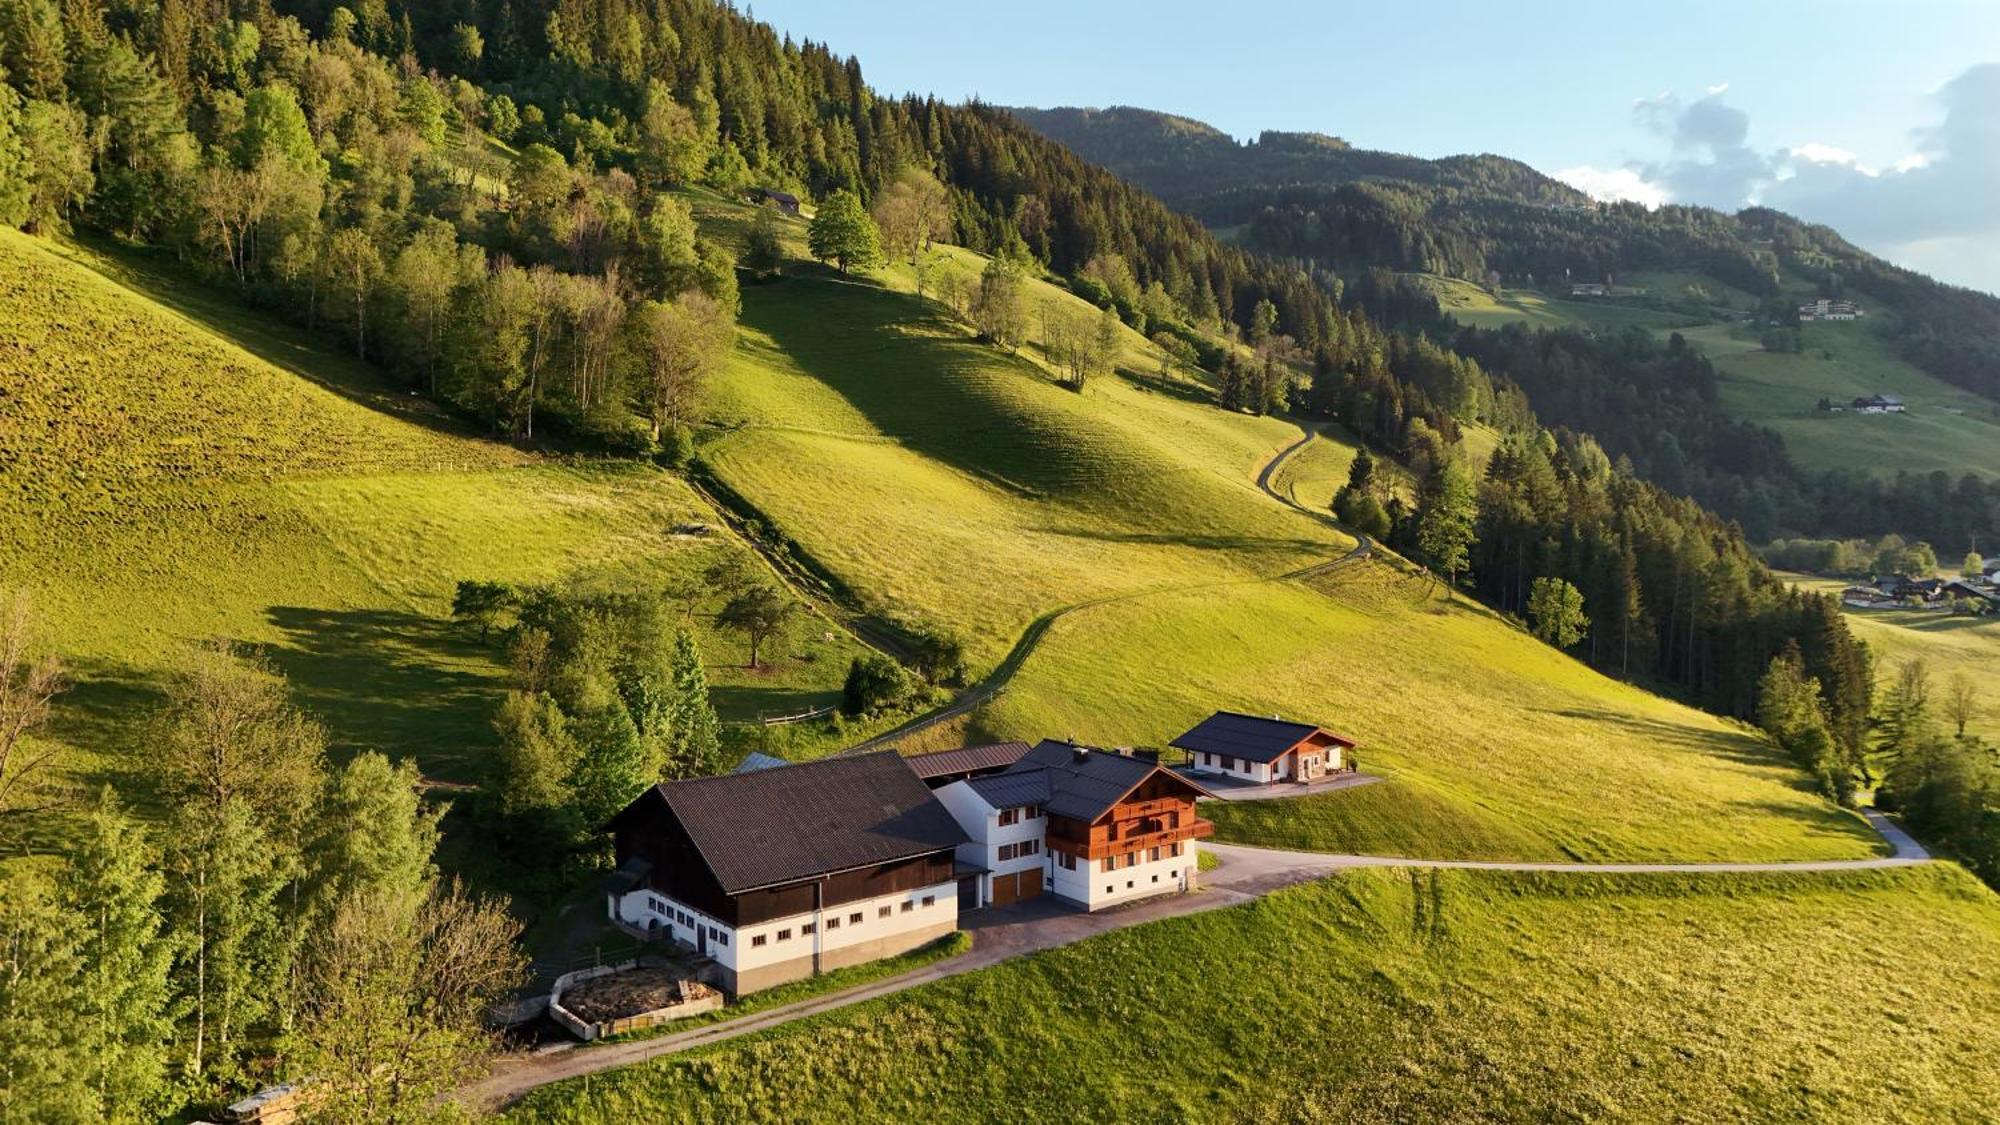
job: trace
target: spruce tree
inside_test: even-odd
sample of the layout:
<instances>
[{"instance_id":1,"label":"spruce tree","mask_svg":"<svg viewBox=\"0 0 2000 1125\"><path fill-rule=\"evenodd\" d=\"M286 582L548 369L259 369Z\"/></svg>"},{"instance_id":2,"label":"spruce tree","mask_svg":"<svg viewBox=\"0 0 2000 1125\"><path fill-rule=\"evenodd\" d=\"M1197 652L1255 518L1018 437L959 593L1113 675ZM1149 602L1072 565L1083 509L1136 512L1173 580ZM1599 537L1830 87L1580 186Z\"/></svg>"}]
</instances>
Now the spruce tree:
<instances>
[{"instance_id":1,"label":"spruce tree","mask_svg":"<svg viewBox=\"0 0 2000 1125\"><path fill-rule=\"evenodd\" d=\"M686 629L677 631L671 667L671 690L672 710L670 746L666 767L671 778L708 776L719 771L721 764L719 722L711 702L704 667L694 639Z\"/></svg>"}]
</instances>

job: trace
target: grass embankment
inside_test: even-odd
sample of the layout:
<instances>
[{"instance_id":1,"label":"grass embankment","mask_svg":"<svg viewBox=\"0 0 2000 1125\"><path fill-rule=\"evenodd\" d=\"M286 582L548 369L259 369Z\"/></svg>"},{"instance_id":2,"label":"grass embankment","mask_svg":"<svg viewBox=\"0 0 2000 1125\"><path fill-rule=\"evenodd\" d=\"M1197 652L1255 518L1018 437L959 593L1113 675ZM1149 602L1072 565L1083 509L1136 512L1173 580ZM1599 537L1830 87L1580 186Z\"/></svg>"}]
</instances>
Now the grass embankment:
<instances>
[{"instance_id":1,"label":"grass embankment","mask_svg":"<svg viewBox=\"0 0 2000 1125\"><path fill-rule=\"evenodd\" d=\"M914 950L884 959L845 967L754 993L720 1008L648 1029L600 1040L605 1043L655 1038L754 1015L779 1007L851 989L920 969L968 952L973 947L973 934L960 930Z\"/></svg>"},{"instance_id":2,"label":"grass embankment","mask_svg":"<svg viewBox=\"0 0 2000 1125\"><path fill-rule=\"evenodd\" d=\"M488 719L504 688L498 654L453 628L447 614L457 580L578 581L634 588L705 566L718 552L747 550L732 537L674 538L673 524L715 518L680 479L644 464L540 458L481 439L357 363L322 352L284 328L241 311L148 258L118 250L52 249L10 230L0 234L0 512L0 584L30 591L78 682L61 700L51 733L75 749L70 765L84 777L115 776L139 746L140 722L178 645L215 636L261 646L292 680L300 701L326 720L337 752L366 746L417 758L428 776L475 782L492 739ZM768 672L745 671L743 645L696 615L695 621L726 716L802 708L835 699L854 642L807 630L798 652Z\"/></svg>"},{"instance_id":3,"label":"grass embankment","mask_svg":"<svg viewBox=\"0 0 2000 1125\"><path fill-rule=\"evenodd\" d=\"M1875 659L1878 684L1884 688L1893 681L1896 666L1911 659L1922 659L1931 675L1933 716L1942 722L1942 698L1954 677L1963 676L1974 686L1976 714L1966 731L1990 742L2000 742L2000 682L1994 675L2000 668L2000 617L1964 617L1942 612L1849 609L1844 612L1850 629L1869 645ZM1850 582L1789 573L1785 577L1800 587L1835 596Z\"/></svg>"},{"instance_id":4,"label":"grass embankment","mask_svg":"<svg viewBox=\"0 0 2000 1125\"><path fill-rule=\"evenodd\" d=\"M1860 321L1801 324L1803 353L1764 352L1751 327L1716 324L1683 333L1713 360L1721 377L1721 405L1734 417L1768 426L1781 434L1793 459L1808 470L1848 469L1880 473L1945 471L1954 480L1967 472L2000 477L2000 404L1946 383L1901 360L1884 336L1880 316ZM1843 407L1854 398L1878 393L1904 398L1909 412L1901 415L1822 414L1815 407L1822 396Z\"/></svg>"},{"instance_id":5,"label":"grass embankment","mask_svg":"<svg viewBox=\"0 0 2000 1125\"><path fill-rule=\"evenodd\" d=\"M1483 872L1362 871L1273 895L1255 904L1140 926L740 1040L537 1091L512 1112L522 1122L619 1122L667 1112L682 1120L994 1120L1021 1114L1072 1120L1355 1120L1982 1119L2000 1075L2000 903L1959 870L1932 867L1828 876L1544 876Z\"/></svg>"}]
</instances>

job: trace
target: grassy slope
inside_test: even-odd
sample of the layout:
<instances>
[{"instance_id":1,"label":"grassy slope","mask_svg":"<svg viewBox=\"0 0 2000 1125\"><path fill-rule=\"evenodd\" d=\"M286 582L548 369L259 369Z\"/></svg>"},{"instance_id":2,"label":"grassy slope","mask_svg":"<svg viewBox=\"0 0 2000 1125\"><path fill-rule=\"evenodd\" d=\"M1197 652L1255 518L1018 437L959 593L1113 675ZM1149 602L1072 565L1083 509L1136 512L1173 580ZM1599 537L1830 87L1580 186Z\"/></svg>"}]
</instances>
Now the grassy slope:
<instances>
[{"instance_id":1,"label":"grassy slope","mask_svg":"<svg viewBox=\"0 0 2000 1125\"><path fill-rule=\"evenodd\" d=\"M1878 684L1891 682L1895 665L1911 659L1922 659L1928 667L1933 687L1933 715L1941 715L1943 692L1955 676L1966 676L1976 687L1977 714L1967 731L1991 741L2000 741L2000 683L1994 679L2000 668L2000 619L1960 617L1945 613L1847 609L1844 614L1852 631L1869 645L1876 660ZM1793 582L1808 589L1835 595L1849 583L1839 580L1788 574Z\"/></svg>"},{"instance_id":2,"label":"grassy slope","mask_svg":"<svg viewBox=\"0 0 2000 1125\"><path fill-rule=\"evenodd\" d=\"M1006 693L962 724L911 742L913 747L963 737L1075 735L1109 744L1159 745L1213 707L1276 711L1349 729L1366 744L1365 760L1398 780L1365 796L1335 795L1294 817L1288 804L1272 841L1430 855L1794 858L1871 855L1876 841L1857 821L1831 810L1738 728L1587 672L1494 617L1462 606L1446 612L1388 569L1342 577L1326 594L1263 579L1346 550L1350 541L1254 490L1255 468L1299 433L1286 422L1229 415L1118 379L1094 379L1083 396L1059 389L1035 366L976 343L934 310L893 292L827 280L796 278L746 291L745 341L723 385L720 428L703 446L716 470L878 610L960 629L980 666L992 666L1034 618L1065 606L1116 596L1059 621ZM1344 476L1351 449L1322 439L1278 480L1314 504Z\"/></svg>"},{"instance_id":3,"label":"grassy slope","mask_svg":"<svg viewBox=\"0 0 2000 1125\"><path fill-rule=\"evenodd\" d=\"M1897 358L1873 321L1802 325L1805 352L1794 354L1766 353L1745 329L1716 324L1684 333L1714 360L1722 377L1722 404L1732 415L1772 427L1782 435L1794 459L1807 469L1863 468L1883 473L1946 471L1954 479L1967 472L2000 477L2000 404L1946 384ZM1814 407L1822 395L1838 403L1880 392L1904 397L1911 412L1904 416L1820 415Z\"/></svg>"},{"instance_id":4,"label":"grassy slope","mask_svg":"<svg viewBox=\"0 0 2000 1125\"><path fill-rule=\"evenodd\" d=\"M723 384L719 413L725 427L702 450L717 471L887 616L950 624L965 634L975 665L991 666L1040 612L1113 592L1280 572L1345 550L1345 539L1295 517L1253 489L1252 469L1298 434L1280 420L1230 416L1118 378L1094 379L1081 395L1060 388L1033 362L978 344L930 307L882 289L809 277L745 290L744 343Z\"/></svg>"},{"instance_id":5,"label":"grassy slope","mask_svg":"<svg viewBox=\"0 0 2000 1125\"><path fill-rule=\"evenodd\" d=\"M468 436L358 365L316 351L292 335L174 281L143 258L50 248L8 230L0 238L0 517L0 583L31 591L80 681L64 700L53 731L85 752L79 767L114 772L176 644L216 636L267 646L304 701L327 720L338 748L368 746L418 756L428 774L459 781L476 779L501 678L494 656L448 627L449 593L459 578L647 583L739 546L728 540L674 540L665 529L687 518L713 519L679 479L640 464L551 461ZM834 696L853 643L806 637L811 662L791 661L770 675L741 672L741 644L701 628L723 706L738 715L826 700Z\"/></svg>"},{"instance_id":6,"label":"grassy slope","mask_svg":"<svg viewBox=\"0 0 2000 1125\"><path fill-rule=\"evenodd\" d=\"M1255 904L1146 925L737 1041L538 1091L513 1113L524 1122L628 1121L666 1110L680 1120L996 1120L1022 1112L1063 1120L1358 1120L1981 1119L2000 1076L2000 903L1958 870L1934 868L1824 877L1548 877L1476 872L1359 872L1277 894Z\"/></svg>"},{"instance_id":7,"label":"grassy slope","mask_svg":"<svg viewBox=\"0 0 2000 1125\"><path fill-rule=\"evenodd\" d=\"M1426 583L1376 563L1314 583L1231 588L1106 606L1060 622L1012 689L980 717L990 733L1021 737L1059 733L1112 744L1161 745L1216 707L1316 720L1359 740L1362 768L1391 778L1386 784L1306 798L1214 807L1221 838L1277 846L1439 857L1616 860L1852 857L1870 854L1874 842L1859 822L1808 793L1800 777L1739 727L1604 678L1461 599L1448 609Z\"/></svg>"}]
</instances>

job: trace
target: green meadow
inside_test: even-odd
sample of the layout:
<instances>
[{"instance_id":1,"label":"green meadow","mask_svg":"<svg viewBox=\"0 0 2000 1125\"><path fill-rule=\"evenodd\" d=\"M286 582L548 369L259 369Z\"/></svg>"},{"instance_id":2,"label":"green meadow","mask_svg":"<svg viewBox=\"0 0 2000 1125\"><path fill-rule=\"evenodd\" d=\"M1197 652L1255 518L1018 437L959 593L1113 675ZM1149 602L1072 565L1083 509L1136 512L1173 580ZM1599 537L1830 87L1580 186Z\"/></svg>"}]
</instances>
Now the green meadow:
<instances>
[{"instance_id":1,"label":"green meadow","mask_svg":"<svg viewBox=\"0 0 2000 1125\"><path fill-rule=\"evenodd\" d=\"M720 522L681 478L644 464L532 455L488 441L354 362L324 352L283 327L233 308L152 259L109 247L56 249L9 230L0 237L0 487L0 585L28 591L75 678L51 726L81 778L114 777L138 751L142 718L179 647L215 637L260 647L291 679L300 701L326 721L337 752L370 747L417 758L428 777L475 784L492 741L489 718L505 686L501 656L450 622L450 593L461 578L639 587L705 568L719 552L748 551L726 532L699 539L671 534L684 521ZM833 701L857 642L833 629L805 628L783 660L751 673L740 640L714 630L703 605L689 621L703 644L725 718L788 712Z\"/></svg>"},{"instance_id":2,"label":"green meadow","mask_svg":"<svg viewBox=\"0 0 2000 1125\"><path fill-rule=\"evenodd\" d=\"M1950 613L1845 609L1846 622L1856 635L1868 644L1875 658L1878 688L1892 682L1897 665L1913 659L1923 661L1931 676L1934 716L1940 712L1942 694L1956 677L1963 677L1975 687L1975 714L1967 732L1990 741L2000 741L2000 682L1995 675L2000 669L2000 618L1955 616ZM1847 581L1792 574L1785 576L1803 588L1837 596Z\"/></svg>"},{"instance_id":3,"label":"green meadow","mask_svg":"<svg viewBox=\"0 0 2000 1125\"><path fill-rule=\"evenodd\" d=\"M1872 320L1802 324L1803 353L1765 353L1750 328L1713 324L1683 332L1717 364L1723 408L1736 417L1768 426L1781 434L1792 457L1807 470L1856 469L1883 474L1945 472L1954 480L1966 473L2000 477L2000 404L1952 386L1900 360ZM1839 405L1880 392L1904 398L1909 412L1902 415L1861 415L1853 412L1821 413L1815 407L1822 396Z\"/></svg>"},{"instance_id":4,"label":"green meadow","mask_svg":"<svg viewBox=\"0 0 2000 1125\"><path fill-rule=\"evenodd\" d=\"M510 1111L516 1121L569 1125L667 1116L686 1121L1001 1120L1028 1113L1040 1119L1181 1121L1652 1120L1981 1120L2000 1077L2000 903L1960 870L1938 866L1817 876L1557 876L1485 872L1356 871L1235 907L1143 925L743 1038L544 1088Z\"/></svg>"}]
</instances>

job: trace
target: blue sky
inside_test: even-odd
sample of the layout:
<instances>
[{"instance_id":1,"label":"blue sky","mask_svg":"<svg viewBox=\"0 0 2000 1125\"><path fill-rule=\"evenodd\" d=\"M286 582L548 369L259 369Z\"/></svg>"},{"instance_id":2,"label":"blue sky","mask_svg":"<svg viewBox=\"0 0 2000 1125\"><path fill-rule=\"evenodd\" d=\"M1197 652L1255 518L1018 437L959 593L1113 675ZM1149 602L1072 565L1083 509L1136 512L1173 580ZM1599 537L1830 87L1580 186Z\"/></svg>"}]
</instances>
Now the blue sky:
<instances>
[{"instance_id":1,"label":"blue sky","mask_svg":"<svg viewBox=\"0 0 2000 1125\"><path fill-rule=\"evenodd\" d=\"M1040 106L1132 104L1187 114L1243 138L1268 128L1328 131L1360 145L1432 156L1487 150L1513 156L1600 193L1738 206L1755 198L1833 222L1870 249L1952 280L2000 291L2000 202L2000 113L2000 79L1970 71L1987 63L2000 75L2000 5L1988 0L1816 0L1683 0L1649 4L1536 0L1518 4L1172 0L1015 0L1003 6L959 0L760 0L755 17L858 57L877 89Z\"/></svg>"}]
</instances>

